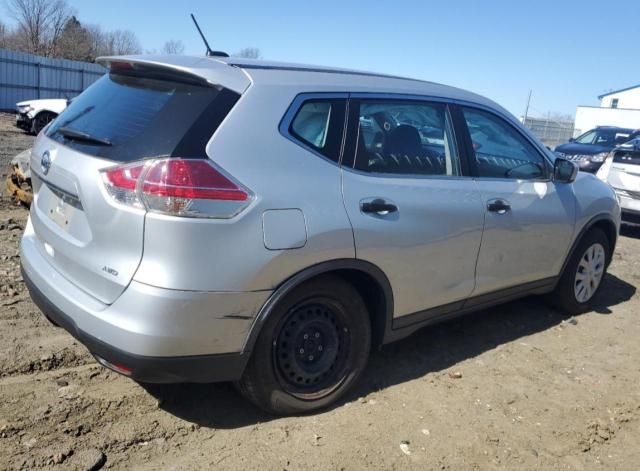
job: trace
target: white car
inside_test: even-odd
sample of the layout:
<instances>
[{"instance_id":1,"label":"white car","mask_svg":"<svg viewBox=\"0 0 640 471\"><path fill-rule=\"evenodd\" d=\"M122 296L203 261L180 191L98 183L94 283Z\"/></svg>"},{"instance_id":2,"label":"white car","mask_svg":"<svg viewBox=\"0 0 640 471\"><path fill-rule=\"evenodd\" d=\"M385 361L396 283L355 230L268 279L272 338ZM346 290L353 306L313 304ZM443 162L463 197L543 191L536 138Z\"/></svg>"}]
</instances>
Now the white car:
<instances>
[{"instance_id":1,"label":"white car","mask_svg":"<svg viewBox=\"0 0 640 471\"><path fill-rule=\"evenodd\" d=\"M36 135L50 122L58 116L68 105L69 100L65 99L36 99L34 100L23 101L16 104L16 126L26 131Z\"/></svg>"},{"instance_id":2,"label":"white car","mask_svg":"<svg viewBox=\"0 0 640 471\"><path fill-rule=\"evenodd\" d=\"M615 148L611 153L597 173L598 178L608 182L614 189L620 202L623 222L635 224L640 224L640 138L636 138Z\"/></svg>"}]
</instances>

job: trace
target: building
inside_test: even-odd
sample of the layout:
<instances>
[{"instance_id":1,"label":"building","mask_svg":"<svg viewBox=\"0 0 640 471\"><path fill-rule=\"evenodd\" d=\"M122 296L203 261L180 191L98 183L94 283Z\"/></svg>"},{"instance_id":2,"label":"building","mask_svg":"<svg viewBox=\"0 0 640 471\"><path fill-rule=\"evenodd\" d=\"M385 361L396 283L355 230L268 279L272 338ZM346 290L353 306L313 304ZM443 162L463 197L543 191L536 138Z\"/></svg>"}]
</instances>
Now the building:
<instances>
[{"instance_id":1,"label":"building","mask_svg":"<svg viewBox=\"0 0 640 471\"><path fill-rule=\"evenodd\" d=\"M636 128L640 129L640 84L622 89L609 92L598 97L600 101L600 106L578 106L576 112L574 135L575 137L589 130L598 126L617 126L629 128Z\"/></svg>"}]
</instances>

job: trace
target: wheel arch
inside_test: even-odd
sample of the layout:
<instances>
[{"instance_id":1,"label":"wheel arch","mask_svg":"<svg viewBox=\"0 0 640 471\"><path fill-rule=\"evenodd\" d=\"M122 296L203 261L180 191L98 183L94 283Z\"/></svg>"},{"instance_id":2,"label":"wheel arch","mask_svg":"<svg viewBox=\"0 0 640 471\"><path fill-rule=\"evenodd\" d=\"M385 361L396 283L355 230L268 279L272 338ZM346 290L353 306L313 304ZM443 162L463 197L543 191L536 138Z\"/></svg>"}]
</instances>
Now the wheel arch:
<instances>
[{"instance_id":1,"label":"wheel arch","mask_svg":"<svg viewBox=\"0 0 640 471\"><path fill-rule=\"evenodd\" d=\"M54 116L55 117L56 117L60 114L58 112L45 108L43 108L36 113L32 119L34 119L38 116L44 113L50 114Z\"/></svg>"},{"instance_id":2,"label":"wheel arch","mask_svg":"<svg viewBox=\"0 0 640 471\"><path fill-rule=\"evenodd\" d=\"M44 114L51 115L52 115L52 119L49 122L53 121L55 119L59 116L59 113L46 108L43 108L36 113L30 121L31 126L30 127L31 132L35 132L35 124L38 117Z\"/></svg>"},{"instance_id":3,"label":"wheel arch","mask_svg":"<svg viewBox=\"0 0 640 471\"><path fill-rule=\"evenodd\" d=\"M391 286L388 279L382 270L369 262L356 259L338 259L317 264L307 268L291 276L277 287L258 313L251 327L242 352L251 352L260 333L266 321L273 310L282 299L294 289L302 284L320 276L333 275L341 278L346 282L351 284L361 295L367 307L371 321L372 339L372 345L377 346L383 343L387 332L391 327L391 323L393 316L393 295Z\"/></svg>"},{"instance_id":4,"label":"wheel arch","mask_svg":"<svg viewBox=\"0 0 640 471\"><path fill-rule=\"evenodd\" d=\"M561 274L563 273L569 261L573 255L578 245L582 239L591 229L596 228L601 229L607 237L609 243L608 264L611 261L617 240L618 232L617 226L609 214L604 213L595 216L588 221L583 227L576 238L575 238L562 266Z\"/></svg>"}]
</instances>

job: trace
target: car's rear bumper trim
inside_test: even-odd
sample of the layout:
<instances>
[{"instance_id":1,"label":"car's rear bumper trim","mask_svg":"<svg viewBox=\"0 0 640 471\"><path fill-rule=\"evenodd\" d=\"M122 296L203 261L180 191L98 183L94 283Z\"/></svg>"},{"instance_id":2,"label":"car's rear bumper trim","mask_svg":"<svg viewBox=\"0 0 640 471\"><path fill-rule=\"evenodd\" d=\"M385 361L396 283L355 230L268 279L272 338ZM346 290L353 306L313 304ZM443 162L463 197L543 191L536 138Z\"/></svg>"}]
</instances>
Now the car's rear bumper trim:
<instances>
[{"instance_id":1,"label":"car's rear bumper trim","mask_svg":"<svg viewBox=\"0 0 640 471\"><path fill-rule=\"evenodd\" d=\"M635 224L640 225L640 211L638 211L630 209L622 208L621 215L622 221L626 223Z\"/></svg>"},{"instance_id":2,"label":"car's rear bumper trim","mask_svg":"<svg viewBox=\"0 0 640 471\"><path fill-rule=\"evenodd\" d=\"M248 353L234 353L170 357L154 357L137 355L123 351L107 344L78 328L75 322L50 301L46 297L31 280L23 268L22 275L33 301L50 321L63 328L89 349L92 354L109 363L130 370L132 378L141 382L158 383L197 382L201 383L239 380L248 360Z\"/></svg>"}]
</instances>

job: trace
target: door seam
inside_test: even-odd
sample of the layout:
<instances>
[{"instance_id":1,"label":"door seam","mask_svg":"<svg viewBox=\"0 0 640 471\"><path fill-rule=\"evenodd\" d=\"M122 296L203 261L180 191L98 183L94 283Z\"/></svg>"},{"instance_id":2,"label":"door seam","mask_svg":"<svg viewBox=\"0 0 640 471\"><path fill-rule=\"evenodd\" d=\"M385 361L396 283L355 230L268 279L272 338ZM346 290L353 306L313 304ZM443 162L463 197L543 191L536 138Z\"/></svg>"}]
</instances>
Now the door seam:
<instances>
[{"instance_id":1,"label":"door seam","mask_svg":"<svg viewBox=\"0 0 640 471\"><path fill-rule=\"evenodd\" d=\"M479 256L481 252L484 238L484 234L486 226L486 221L487 213L486 209L484 205L484 197L480 189L476 178L472 178L475 187L479 198L482 214L483 215L482 222L482 228L480 238L480 242L478 248L474 269L474 273L473 288L467 298L468 299L473 296L477 288L477 273L479 260ZM466 304L466 298L465 301Z\"/></svg>"}]
</instances>

